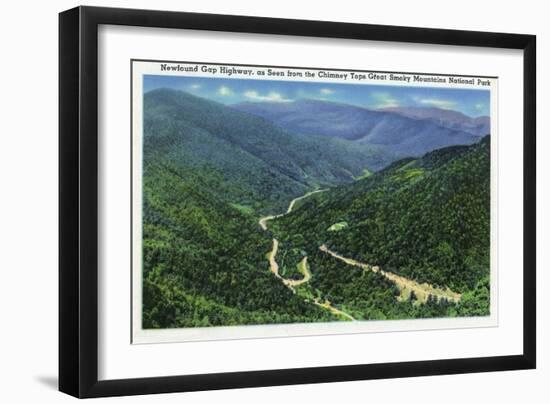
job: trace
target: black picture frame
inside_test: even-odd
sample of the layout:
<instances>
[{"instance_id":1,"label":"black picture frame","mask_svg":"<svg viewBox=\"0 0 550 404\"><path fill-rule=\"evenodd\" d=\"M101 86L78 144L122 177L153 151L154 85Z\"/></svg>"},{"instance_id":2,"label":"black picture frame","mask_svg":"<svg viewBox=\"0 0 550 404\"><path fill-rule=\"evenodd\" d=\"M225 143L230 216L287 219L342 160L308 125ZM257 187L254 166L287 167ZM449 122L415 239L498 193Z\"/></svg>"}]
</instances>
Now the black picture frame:
<instances>
[{"instance_id":1,"label":"black picture frame","mask_svg":"<svg viewBox=\"0 0 550 404\"><path fill-rule=\"evenodd\" d=\"M59 14L59 346L59 390L79 398L283 385L495 371L536 368L536 127L536 36L526 35L312 21L175 12L87 7L78 7ZM98 28L99 24L301 36L447 45L518 49L523 51L524 68L523 111L524 250L523 261L523 353L519 355L473 358L289 369L99 381L98 376L98 79Z\"/></svg>"}]
</instances>

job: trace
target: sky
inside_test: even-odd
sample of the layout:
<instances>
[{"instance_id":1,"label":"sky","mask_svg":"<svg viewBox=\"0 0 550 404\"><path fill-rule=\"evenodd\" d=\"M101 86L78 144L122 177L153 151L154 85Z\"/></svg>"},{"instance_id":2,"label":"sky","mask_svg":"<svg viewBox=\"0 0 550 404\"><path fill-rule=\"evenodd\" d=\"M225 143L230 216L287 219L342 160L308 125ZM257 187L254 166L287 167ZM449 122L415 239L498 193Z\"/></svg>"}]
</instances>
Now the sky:
<instances>
[{"instance_id":1,"label":"sky","mask_svg":"<svg viewBox=\"0 0 550 404\"><path fill-rule=\"evenodd\" d=\"M361 84L319 83L309 82L219 78L145 75L143 86L144 92L159 88L168 88L182 90L195 95L225 104L232 104L244 102L290 102L300 99L315 99L350 104L371 109L375 109L391 107L434 107L459 111L471 117L489 115L490 94L489 90L459 89Z\"/></svg>"}]
</instances>

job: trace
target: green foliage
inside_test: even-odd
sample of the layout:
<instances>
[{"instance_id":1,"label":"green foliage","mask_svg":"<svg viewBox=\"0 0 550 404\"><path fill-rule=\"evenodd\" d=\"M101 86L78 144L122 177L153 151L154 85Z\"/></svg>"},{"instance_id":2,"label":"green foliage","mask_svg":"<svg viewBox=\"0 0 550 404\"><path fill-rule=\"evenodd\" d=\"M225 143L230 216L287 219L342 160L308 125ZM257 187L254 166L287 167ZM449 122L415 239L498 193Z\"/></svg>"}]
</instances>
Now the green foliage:
<instances>
[{"instance_id":1,"label":"green foliage","mask_svg":"<svg viewBox=\"0 0 550 404\"><path fill-rule=\"evenodd\" d=\"M148 328L159 328L281 322L294 322L321 321L330 317L320 309L306 304L269 273L265 253L271 249L271 241L259 227L254 217L245 214L219 198L215 193L202 187L202 172L174 170L170 165L149 162L144 168L143 263L144 288L143 293L143 327Z\"/></svg>"},{"instance_id":2,"label":"green foliage","mask_svg":"<svg viewBox=\"0 0 550 404\"><path fill-rule=\"evenodd\" d=\"M341 140L291 134L263 119L178 91L156 90L145 94L144 101L143 207L143 328L193 327L223 325L332 321L337 318L328 311L310 303L315 299L329 302L358 319L387 319L487 315L489 308L489 139L470 147L454 147L438 150L418 159L401 160L376 173L365 170L361 180L354 181L370 164L381 165L376 150ZM346 265L318 250L322 243L341 254L417 280L464 292L459 305L430 298L427 304L416 304L413 295L409 300L397 301L398 291L395 285L379 274ZM266 255L272 248L272 233L280 241L277 257L280 273L287 279L302 279L304 274L297 265L307 254L312 277L310 282L296 287L296 295L270 272ZM269 231L262 231L257 221L261 215L284 212L292 199L310 190L333 187L297 201L291 214L269 221Z\"/></svg>"},{"instance_id":3,"label":"green foliage","mask_svg":"<svg viewBox=\"0 0 550 404\"><path fill-rule=\"evenodd\" d=\"M293 279L297 280L302 279L304 275L298 268L298 264L306 255L305 251L298 248L293 248L288 244L283 242L279 242L278 248L278 252L276 257L279 267L279 272L281 276L287 279Z\"/></svg>"},{"instance_id":4,"label":"green foliage","mask_svg":"<svg viewBox=\"0 0 550 404\"><path fill-rule=\"evenodd\" d=\"M318 247L322 244L344 256L374 265L380 265L383 269L415 280L421 283L426 282L438 287L448 287L465 295L459 308L448 302L430 301L428 305L416 305L416 313L404 308L379 296L377 301L383 306L380 310L388 316L488 315L489 311L488 295L490 220L490 144L487 136L478 144L466 147L451 147L435 151L420 159L397 162L386 169L354 184L337 187L305 201L291 214L275 220L269 225L277 238L296 248L305 250L309 256L317 256ZM330 295L351 297L351 289L364 287L338 273L331 274L330 282L316 286L325 291L330 284L333 288L342 288L349 283L349 291L336 293L333 289ZM332 264L325 259L322 266L311 263L314 283L320 281L315 271L326 271ZM345 222L349 225L341 231L329 231L333 224ZM365 287L371 293L375 293L376 287ZM344 265L345 270L350 273L350 266ZM483 278L487 284L480 283Z\"/></svg>"},{"instance_id":5,"label":"green foliage","mask_svg":"<svg viewBox=\"0 0 550 404\"><path fill-rule=\"evenodd\" d=\"M332 225L326 230L331 231L339 231L345 229L347 226L348 228L348 223L344 221L343 222L339 222Z\"/></svg>"},{"instance_id":6,"label":"green foliage","mask_svg":"<svg viewBox=\"0 0 550 404\"><path fill-rule=\"evenodd\" d=\"M475 288L464 293L457 311L460 316L481 316L489 314L490 304L490 283L489 276L484 276L481 280L477 282Z\"/></svg>"},{"instance_id":7,"label":"green foliage","mask_svg":"<svg viewBox=\"0 0 550 404\"><path fill-rule=\"evenodd\" d=\"M207 187L218 190L229 201L252 209L261 213L279 211L294 197L301 195L309 189L353 182L354 177L373 164L380 166L384 153L372 146L351 143L344 140L319 136L291 134L264 119L181 91L158 89L144 94L144 158L152 160L158 159L167 160L176 165L206 169L211 173L205 180ZM386 156L384 162L390 162Z\"/></svg>"},{"instance_id":8,"label":"green foliage","mask_svg":"<svg viewBox=\"0 0 550 404\"><path fill-rule=\"evenodd\" d=\"M369 169L365 168L361 174L361 175L355 177L356 180L363 179L368 177L372 175L372 173Z\"/></svg>"}]
</instances>

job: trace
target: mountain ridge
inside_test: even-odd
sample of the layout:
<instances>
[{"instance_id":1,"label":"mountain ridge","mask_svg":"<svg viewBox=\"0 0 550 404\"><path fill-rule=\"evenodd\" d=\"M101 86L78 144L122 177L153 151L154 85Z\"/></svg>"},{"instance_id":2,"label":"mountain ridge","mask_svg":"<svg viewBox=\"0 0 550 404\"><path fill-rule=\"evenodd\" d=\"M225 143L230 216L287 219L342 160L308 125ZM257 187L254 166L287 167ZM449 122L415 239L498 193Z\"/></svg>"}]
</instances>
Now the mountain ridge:
<instances>
[{"instance_id":1,"label":"mountain ridge","mask_svg":"<svg viewBox=\"0 0 550 404\"><path fill-rule=\"evenodd\" d=\"M473 117L465 114L459 111L434 107L389 107L380 109L382 111L393 112L410 118L431 120L433 122L451 129L459 129L478 136L482 136L490 133L490 118L484 115Z\"/></svg>"},{"instance_id":2,"label":"mountain ridge","mask_svg":"<svg viewBox=\"0 0 550 404\"><path fill-rule=\"evenodd\" d=\"M370 135L380 143L376 145L287 130L265 118L180 91L161 89L144 94L143 185L143 328L201 327L343 320L336 313L349 313L349 319L381 319L418 318L488 314L488 254L489 136L472 145L456 145L401 159L387 151L382 141L392 142L375 124ZM460 303L430 299L419 305L412 294L402 300L397 286L377 273L344 264L319 249L321 245L360 262L379 264L382 269L416 280L451 288L461 293ZM292 291L270 271L269 253L274 251L273 237L279 240L276 260L282 275L295 285ZM305 103L315 110L326 108L328 116L334 112L334 104ZM342 123L359 111L347 109ZM270 217L268 229L262 225L261 217ZM421 127L432 127L433 123L421 120ZM412 118L398 117L398 122L411 122ZM383 119L377 125L392 128ZM299 281L309 272L308 282ZM389 112L374 115L392 117ZM384 161L372 164L378 156Z\"/></svg>"},{"instance_id":3,"label":"mountain ridge","mask_svg":"<svg viewBox=\"0 0 550 404\"><path fill-rule=\"evenodd\" d=\"M403 110L399 113L385 110L375 110L338 102L306 99L301 99L296 101L287 103L273 102L249 102L230 105L234 109L250 113L267 119L292 132L308 135L320 135L341 138L361 144L374 145L398 157L405 157L409 156L418 157L425 153L438 148L459 144L473 144L482 136L472 132L470 127L466 130L461 130L460 125L452 124L441 125L432 119L421 119L405 116Z\"/></svg>"},{"instance_id":4,"label":"mountain ridge","mask_svg":"<svg viewBox=\"0 0 550 404\"><path fill-rule=\"evenodd\" d=\"M274 220L271 225L283 241L304 240L307 245L294 246L314 253L321 243L343 255L365 262L371 262L385 269L419 281L455 288L459 291L471 289L484 275L488 275L490 220L490 137L486 136L477 144L466 146L454 146L433 151L417 159L405 159L396 162L384 169L352 184L340 186L312 197L288 216ZM336 223L347 223L338 231L328 230ZM456 257L449 261L445 261L451 256Z\"/></svg>"},{"instance_id":5,"label":"mountain ridge","mask_svg":"<svg viewBox=\"0 0 550 404\"><path fill-rule=\"evenodd\" d=\"M179 164L196 167L208 167L220 177L220 186L227 191L228 196L239 199L237 194L249 193L244 205L261 205L260 209L282 207L290 197L302 194L306 189L353 181L355 176L361 175L364 169L378 170L394 159L375 146L356 146L340 140L294 134L282 129L270 121L182 91L166 89L155 89L144 94L144 142L145 158L154 153ZM276 193L271 188L275 182L279 187ZM237 191L241 184L244 188L243 192Z\"/></svg>"}]
</instances>

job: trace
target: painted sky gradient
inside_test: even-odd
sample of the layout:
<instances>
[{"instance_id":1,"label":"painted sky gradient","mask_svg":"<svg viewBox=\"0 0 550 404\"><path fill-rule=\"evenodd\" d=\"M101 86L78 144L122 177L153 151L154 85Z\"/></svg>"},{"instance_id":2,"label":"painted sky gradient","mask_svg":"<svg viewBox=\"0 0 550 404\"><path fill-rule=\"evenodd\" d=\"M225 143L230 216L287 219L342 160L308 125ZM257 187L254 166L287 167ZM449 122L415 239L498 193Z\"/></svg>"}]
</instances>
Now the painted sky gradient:
<instances>
[{"instance_id":1,"label":"painted sky gradient","mask_svg":"<svg viewBox=\"0 0 550 404\"><path fill-rule=\"evenodd\" d=\"M300 99L317 99L355 105L371 109L376 109L390 107L434 107L459 111L471 117L489 115L490 107L490 90L417 87L362 84L318 83L310 82L220 78L144 75L143 84L144 93L159 88L168 88L186 91L192 94L225 104L232 104L244 102L261 102L265 101L290 102Z\"/></svg>"}]
</instances>

